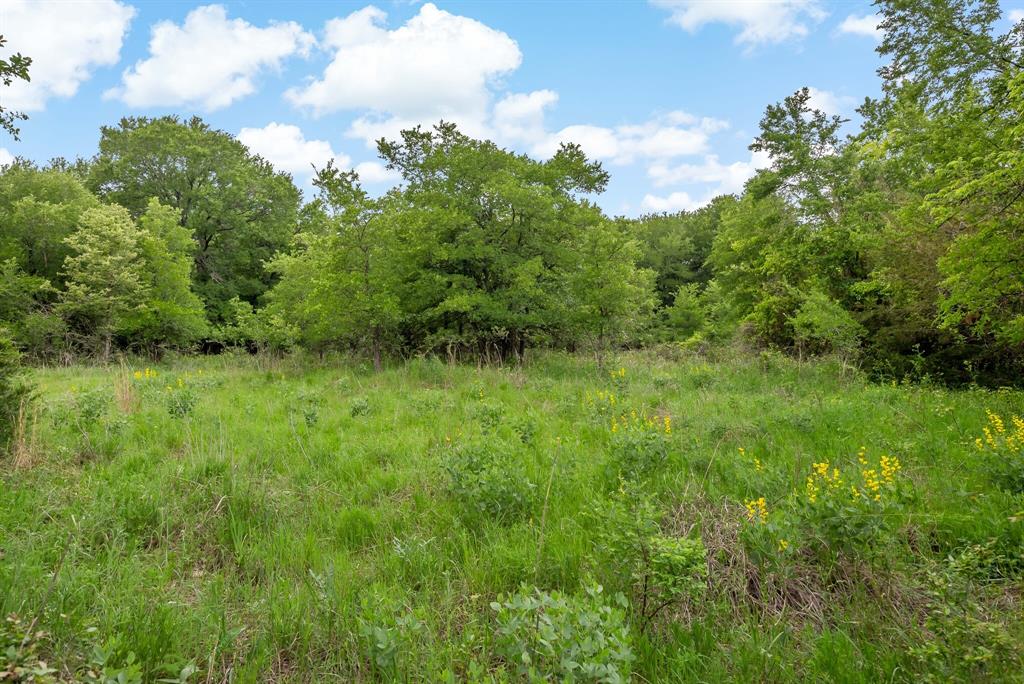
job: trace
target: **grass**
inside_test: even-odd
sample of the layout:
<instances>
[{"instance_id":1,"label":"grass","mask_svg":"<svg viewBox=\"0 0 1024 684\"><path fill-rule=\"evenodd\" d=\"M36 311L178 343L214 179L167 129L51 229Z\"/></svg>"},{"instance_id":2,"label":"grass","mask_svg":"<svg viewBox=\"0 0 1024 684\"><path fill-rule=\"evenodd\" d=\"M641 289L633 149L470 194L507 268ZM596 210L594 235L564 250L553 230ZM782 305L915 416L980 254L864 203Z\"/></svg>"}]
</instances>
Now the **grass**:
<instances>
[{"instance_id":1,"label":"grass","mask_svg":"<svg viewBox=\"0 0 1024 684\"><path fill-rule=\"evenodd\" d=\"M516 649L541 648L514 630L534 588L566 614L566 631L594 623L579 612L600 606L583 589L601 583L606 600L621 592L631 607L600 609L609 630L623 621L632 657L625 660L637 681L1021 681L1024 496L997 486L985 455L974 446L992 411L1006 418L1024 413L1024 394L1018 391L950 390L921 385L873 384L831 362L799 363L775 355L715 361L626 354L609 374L586 359L549 353L518 369L480 369L420 359L375 374L366 365L226 356L183 359L146 373L142 366L37 370L41 404L30 448L0 463L0 607L41 631L40 655L64 677L81 676L96 646L111 665L133 656L144 682L195 668L191 681L514 681L524 677ZM872 459L891 454L903 465L891 504L877 513L832 512L848 526L873 521L857 546L799 500L812 463L827 460L855 474L861 446ZM651 505L659 539L701 538L707 561L684 590L661 589L669 604L645 625L637 616L643 588L634 581L645 536L629 536L639 500ZM635 471L621 468L611 417L634 412L651 420L666 455ZM770 515L750 520L744 503L762 497Z\"/></svg>"}]
</instances>

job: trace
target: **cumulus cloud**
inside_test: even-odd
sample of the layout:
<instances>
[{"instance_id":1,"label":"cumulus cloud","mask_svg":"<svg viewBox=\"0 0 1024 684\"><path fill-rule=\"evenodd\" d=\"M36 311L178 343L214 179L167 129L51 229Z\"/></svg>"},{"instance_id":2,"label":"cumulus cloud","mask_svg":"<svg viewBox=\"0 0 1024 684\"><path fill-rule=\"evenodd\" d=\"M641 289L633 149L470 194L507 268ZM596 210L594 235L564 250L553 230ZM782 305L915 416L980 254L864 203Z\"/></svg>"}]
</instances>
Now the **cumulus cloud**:
<instances>
[{"instance_id":1,"label":"cumulus cloud","mask_svg":"<svg viewBox=\"0 0 1024 684\"><path fill-rule=\"evenodd\" d=\"M855 98L848 96L838 95L832 91L824 90L813 87L809 87L809 103L812 108L817 109L829 115L841 115L850 109L856 102Z\"/></svg>"},{"instance_id":2,"label":"cumulus cloud","mask_svg":"<svg viewBox=\"0 0 1024 684\"><path fill-rule=\"evenodd\" d=\"M498 139L525 142L536 144L546 138L545 119L546 110L558 102L558 93L547 89L524 93L514 93L508 95L494 105L492 125Z\"/></svg>"},{"instance_id":3,"label":"cumulus cloud","mask_svg":"<svg viewBox=\"0 0 1024 684\"><path fill-rule=\"evenodd\" d=\"M657 213L666 212L691 211L699 208L707 203L710 199L702 201L695 200L686 191L675 191L666 196L659 196L651 194L646 194L641 203L641 209L646 212L653 212Z\"/></svg>"},{"instance_id":4,"label":"cumulus cloud","mask_svg":"<svg viewBox=\"0 0 1024 684\"><path fill-rule=\"evenodd\" d=\"M5 148L0 148L0 167L7 166L11 164L14 160L14 156Z\"/></svg>"},{"instance_id":5,"label":"cumulus cloud","mask_svg":"<svg viewBox=\"0 0 1024 684\"><path fill-rule=\"evenodd\" d=\"M355 170L363 183L373 184L374 183L390 183L397 182L401 177L398 172L388 169L384 164L375 161L361 162L355 166Z\"/></svg>"},{"instance_id":6,"label":"cumulus cloud","mask_svg":"<svg viewBox=\"0 0 1024 684\"><path fill-rule=\"evenodd\" d=\"M207 5L191 10L181 26L169 21L162 21L152 26L148 57L124 72L121 85L106 92L105 97L119 99L131 106L197 106L210 111L223 108L257 90L257 77L267 70L278 70L287 57L307 54L316 40L296 22L273 23L261 28L240 19L229 19L225 7L218 5Z\"/></svg>"},{"instance_id":7,"label":"cumulus cloud","mask_svg":"<svg viewBox=\"0 0 1024 684\"><path fill-rule=\"evenodd\" d=\"M309 109L317 115L343 110L368 110L374 113L359 118L350 133L368 141L415 123L434 123L441 118L465 125L482 122L486 118L492 96L490 87L497 78L518 68L523 58L517 43L506 34L473 19L451 14L429 3L402 26L391 30L386 27L387 13L372 5L327 23L322 42L323 47L333 52L332 60L320 77L286 92L286 98L297 106Z\"/></svg>"},{"instance_id":8,"label":"cumulus cloud","mask_svg":"<svg viewBox=\"0 0 1024 684\"><path fill-rule=\"evenodd\" d=\"M751 154L750 159L746 161L739 161L728 164L720 163L718 155L707 155L701 164L692 164L686 163L673 166L665 164L652 164L648 170L648 176L657 187L690 183L714 184L714 195L736 193L742 190L744 184L758 169L768 166L770 162L768 153L756 152Z\"/></svg>"},{"instance_id":9,"label":"cumulus cloud","mask_svg":"<svg viewBox=\"0 0 1024 684\"><path fill-rule=\"evenodd\" d=\"M238 139L252 151L267 160L278 170L300 177L307 177L312 175L314 167L322 168L331 160L335 160L336 165L344 169L350 166L351 160L347 155L336 153L328 141L315 139L308 141L298 126L272 122L262 128L242 128L238 134Z\"/></svg>"},{"instance_id":10,"label":"cumulus cloud","mask_svg":"<svg viewBox=\"0 0 1024 684\"><path fill-rule=\"evenodd\" d=\"M701 164L686 163L673 166L662 164L652 164L648 169L648 176L656 187L688 184L701 185L705 188L697 198L684 191L676 191L664 196L646 194L641 204L643 210L657 212L687 210L694 210L707 204L714 198L721 195L739 193L746 182L760 169L770 165L770 156L763 152L753 152L748 160L725 164L721 163L717 155L707 155Z\"/></svg>"},{"instance_id":11,"label":"cumulus cloud","mask_svg":"<svg viewBox=\"0 0 1024 684\"><path fill-rule=\"evenodd\" d=\"M84 0L76 2L5 0L0 8L0 32L9 40L0 58L18 52L33 59L30 68L31 82L15 81L4 92L4 106L15 110L28 111L42 111L50 98L70 98L76 94L80 85L91 77L96 68L114 65L119 61L123 40L135 11L133 7L114 0Z\"/></svg>"},{"instance_id":12,"label":"cumulus cloud","mask_svg":"<svg viewBox=\"0 0 1024 684\"><path fill-rule=\"evenodd\" d=\"M681 156L701 154L707 150L709 135L727 127L725 122L710 118L698 118L684 112L674 111L639 124L627 124L614 127L607 127L584 124L567 126L555 132L549 133L533 145L532 152L538 156L547 157L557 151L559 143L568 142L579 144L588 155L596 159L610 161L617 164L628 164L643 159L668 159Z\"/></svg>"},{"instance_id":13,"label":"cumulus cloud","mask_svg":"<svg viewBox=\"0 0 1024 684\"><path fill-rule=\"evenodd\" d=\"M750 48L764 44L779 43L789 40L803 38L809 33L810 26L821 21L827 15L816 0L652 0L652 4L669 11L669 21L692 33L708 24L723 23L739 29L734 41Z\"/></svg>"},{"instance_id":14,"label":"cumulus cloud","mask_svg":"<svg viewBox=\"0 0 1024 684\"><path fill-rule=\"evenodd\" d=\"M1008 14L1008 18L1011 22L1015 24L1020 21L1024 20L1024 9L1013 9Z\"/></svg>"},{"instance_id":15,"label":"cumulus cloud","mask_svg":"<svg viewBox=\"0 0 1024 684\"><path fill-rule=\"evenodd\" d=\"M877 41L881 40L883 36L883 31L878 27L881 20L879 14L870 14L863 16L859 16L850 14L840 24L838 28L841 33L844 33L869 37Z\"/></svg>"},{"instance_id":16,"label":"cumulus cloud","mask_svg":"<svg viewBox=\"0 0 1024 684\"><path fill-rule=\"evenodd\" d=\"M394 182L401 178L398 173L388 169L381 162L371 161L354 164L349 156L335 150L329 141L318 139L307 139L301 129L295 125L272 122L261 128L245 127L240 130L237 137L252 152L259 155L271 163L277 170L291 174L302 182L308 182L312 177L315 169L323 168L332 159L338 168L345 170L354 168L363 183L372 184Z\"/></svg>"}]
</instances>

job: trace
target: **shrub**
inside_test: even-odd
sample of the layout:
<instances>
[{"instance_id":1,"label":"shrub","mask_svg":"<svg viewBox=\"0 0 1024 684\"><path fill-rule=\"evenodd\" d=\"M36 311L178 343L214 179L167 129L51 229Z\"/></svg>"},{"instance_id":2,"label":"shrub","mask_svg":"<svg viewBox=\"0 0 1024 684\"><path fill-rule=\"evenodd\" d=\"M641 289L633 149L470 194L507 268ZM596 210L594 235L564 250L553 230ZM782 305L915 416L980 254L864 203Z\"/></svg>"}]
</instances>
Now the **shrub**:
<instances>
[{"instance_id":1,"label":"shrub","mask_svg":"<svg viewBox=\"0 0 1024 684\"><path fill-rule=\"evenodd\" d=\"M402 606L392 597L386 596L381 588L376 586L371 589L371 595L361 601L360 612L358 619L360 641L373 670L384 681L407 681L414 670L411 653L415 650L416 642L425 629L423 622Z\"/></svg>"},{"instance_id":2,"label":"shrub","mask_svg":"<svg viewBox=\"0 0 1024 684\"><path fill-rule=\"evenodd\" d=\"M17 428L17 423L25 408L32 398L31 387L25 379L20 354L4 330L0 330L0 451L7 451Z\"/></svg>"},{"instance_id":3,"label":"shrub","mask_svg":"<svg viewBox=\"0 0 1024 684\"><path fill-rule=\"evenodd\" d=\"M770 513L765 497L745 501L748 523L743 537L748 549L758 559L770 558L789 549L790 539L801 538L814 541L820 550L852 552L868 549L890 538L890 532L910 493L900 475L903 466L896 457L882 456L875 464L868 460L865 449L861 448L857 456L859 466L855 471L824 461L814 463L804 481L778 509Z\"/></svg>"},{"instance_id":4,"label":"shrub","mask_svg":"<svg viewBox=\"0 0 1024 684\"><path fill-rule=\"evenodd\" d=\"M531 681L567 681L613 683L630 681L630 668L634 658L629 631L625 623L626 599L619 593L610 604L603 598L600 584L587 587L584 595L568 596L556 591L548 592L524 586L516 593L491 604L497 619L496 645L499 652L521 675Z\"/></svg>"},{"instance_id":5,"label":"shrub","mask_svg":"<svg viewBox=\"0 0 1024 684\"><path fill-rule=\"evenodd\" d=\"M669 454L669 443L668 436L672 430L669 417L658 419L640 415L634 411L612 419L612 436L610 449L609 474L614 482L620 477L629 480L638 480L655 473L667 462Z\"/></svg>"},{"instance_id":6,"label":"shrub","mask_svg":"<svg viewBox=\"0 0 1024 684\"><path fill-rule=\"evenodd\" d=\"M165 387L166 395L165 399L167 410L172 417L179 418L183 418L189 416L192 412L198 400L198 398L193 388L179 378L177 385Z\"/></svg>"},{"instance_id":7,"label":"shrub","mask_svg":"<svg viewBox=\"0 0 1024 684\"><path fill-rule=\"evenodd\" d=\"M370 410L370 406L368 400L362 397L353 398L350 405L350 417L355 418L369 414Z\"/></svg>"},{"instance_id":8,"label":"shrub","mask_svg":"<svg viewBox=\"0 0 1024 684\"><path fill-rule=\"evenodd\" d=\"M927 571L927 598L925 626L929 634L926 642L910 649L910 654L923 671L919 681L932 682L963 681L1003 681L999 675L1002 671L1020 673L1022 651L1018 643L1004 624L991 617L979 598L998 589L988 589L989 566L999 563L991 545L974 545L952 555L939 567Z\"/></svg>"},{"instance_id":9,"label":"shrub","mask_svg":"<svg viewBox=\"0 0 1024 684\"><path fill-rule=\"evenodd\" d=\"M985 460L985 467L994 483L1001 488L1012 493L1024 493L1024 419L1016 415L1010 418L1011 426L1007 427L1001 416L991 411L986 411L988 422L983 428L983 437L976 438L975 444Z\"/></svg>"},{"instance_id":10,"label":"shrub","mask_svg":"<svg viewBox=\"0 0 1024 684\"><path fill-rule=\"evenodd\" d=\"M900 487L899 474L903 466L895 457L882 456L876 464L869 463L863 448L858 454L859 469L855 475L825 461L813 464L811 472L806 478L803 491L796 496L795 516L808 533L832 548L849 549L873 545L882 539L898 516L904 494Z\"/></svg>"},{"instance_id":11,"label":"shrub","mask_svg":"<svg viewBox=\"0 0 1024 684\"><path fill-rule=\"evenodd\" d=\"M472 407L471 414L474 419L479 423L482 432L485 434L493 433L498 427L502 421L504 412L503 407L499 404L491 402L482 402Z\"/></svg>"},{"instance_id":12,"label":"shrub","mask_svg":"<svg viewBox=\"0 0 1024 684\"><path fill-rule=\"evenodd\" d=\"M706 587L707 571L707 552L700 538L666 536L661 532L658 521L659 512L648 494L623 482L619 490L591 510L590 517L595 526L593 565L609 573L608 579L633 593L632 605L643 632L664 609L700 595Z\"/></svg>"},{"instance_id":13,"label":"shrub","mask_svg":"<svg viewBox=\"0 0 1024 684\"><path fill-rule=\"evenodd\" d=\"M449 477L449 492L461 509L463 514L480 513L500 522L509 522L527 517L533 506L536 487L514 464L509 452L494 444L471 444L452 450L452 460L446 465Z\"/></svg>"}]
</instances>

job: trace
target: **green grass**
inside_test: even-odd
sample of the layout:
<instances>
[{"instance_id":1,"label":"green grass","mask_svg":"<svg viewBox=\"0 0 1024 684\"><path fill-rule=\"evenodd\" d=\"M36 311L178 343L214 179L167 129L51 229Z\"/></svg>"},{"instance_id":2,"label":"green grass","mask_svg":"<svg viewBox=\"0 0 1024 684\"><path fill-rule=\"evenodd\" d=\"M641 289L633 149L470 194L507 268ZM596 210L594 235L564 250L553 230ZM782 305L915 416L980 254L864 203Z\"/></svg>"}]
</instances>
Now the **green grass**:
<instances>
[{"instance_id":1,"label":"green grass","mask_svg":"<svg viewBox=\"0 0 1024 684\"><path fill-rule=\"evenodd\" d=\"M117 660L133 652L148 682L194 663L197 681L515 680L517 664L499 647L493 602L525 585L577 597L592 580L628 597L634 676L639 681L943 681L1020 681L1024 497L999 489L974 442L987 422L986 408L1005 417L1024 414L1024 393L872 384L830 362L800 364L774 355L718 361L623 355L615 364L625 375L614 379L586 359L550 354L514 369L478 369L421 359L375 374L365 365L232 357L192 358L157 367L157 378L130 379L133 369L75 367L34 372L41 391L35 444L29 456L0 462L0 610L37 623L46 660L70 677L100 644ZM635 612L639 597L616 560L600 555L608 533L591 509L619 495L610 421L586 401L598 391L615 392L617 410L671 419L667 459L630 487L651 495L664 536L702 536L708 551L707 589L671 606L642 631ZM901 459L901 499L871 544L850 550L795 523L789 510L814 461L828 460L854 469L859 447ZM785 552L765 552L742 504L761 495L792 546ZM481 446L498 454L500 475L454 488L450 471L468 449ZM115 402L115 387L128 379L132 395ZM103 414L95 423L81 420L94 404ZM194 406L172 416L170 400Z\"/></svg>"}]
</instances>

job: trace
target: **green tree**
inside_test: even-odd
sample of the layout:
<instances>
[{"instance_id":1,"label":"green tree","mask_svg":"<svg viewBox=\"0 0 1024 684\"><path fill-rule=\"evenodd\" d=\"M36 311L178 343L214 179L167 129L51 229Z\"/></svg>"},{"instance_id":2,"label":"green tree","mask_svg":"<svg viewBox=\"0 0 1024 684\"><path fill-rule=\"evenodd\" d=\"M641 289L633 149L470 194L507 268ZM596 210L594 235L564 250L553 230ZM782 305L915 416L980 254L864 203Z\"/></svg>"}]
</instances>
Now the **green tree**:
<instances>
[{"instance_id":1,"label":"green tree","mask_svg":"<svg viewBox=\"0 0 1024 684\"><path fill-rule=\"evenodd\" d=\"M386 336L393 334L401 315L393 281L394 268L388 254L394 249L394 236L388 208L394 201L394 197L371 199L359 184L357 173L341 171L331 163L317 172L313 183L318 191L318 206L320 213L315 231L302 234L297 241L299 248L294 254L280 256L272 262L271 269L282 277L270 295L271 306L281 309L285 318L294 322L307 342L315 346L341 342L369 348L376 371L382 368L382 351Z\"/></svg>"},{"instance_id":2,"label":"green tree","mask_svg":"<svg viewBox=\"0 0 1024 684\"><path fill-rule=\"evenodd\" d=\"M91 170L90 185L105 199L128 208L134 217L143 215L152 197L179 212L179 224L190 231L194 239L194 289L203 301L210 319L218 322L229 312L227 304L234 296L254 304L272 285L271 275L264 269L264 262L287 246L295 228L300 195L288 175L275 172L268 162L252 154L229 134L213 129L197 117L183 122L175 117L147 118L123 118L118 126L102 127L98 156Z\"/></svg>"},{"instance_id":3,"label":"green tree","mask_svg":"<svg viewBox=\"0 0 1024 684\"><path fill-rule=\"evenodd\" d=\"M40 168L28 163L19 162L5 169L0 175L0 258L15 258L20 267L29 275L44 278L58 288L64 287L61 269L69 250L65 240L77 227L84 211L99 206L99 202L72 174L50 168Z\"/></svg>"},{"instance_id":4,"label":"green tree","mask_svg":"<svg viewBox=\"0 0 1024 684\"><path fill-rule=\"evenodd\" d=\"M152 353L163 347L186 347L206 333L207 327L202 302L192 290L191 271L193 265L192 254L193 241L189 230L180 225L178 210L161 204L155 197L149 203L139 222L140 232L138 246L147 293L144 305L132 311L129 320L125 321L123 332L127 335L130 344Z\"/></svg>"},{"instance_id":5,"label":"green tree","mask_svg":"<svg viewBox=\"0 0 1024 684\"><path fill-rule=\"evenodd\" d=\"M603 191L609 177L599 164L590 162L576 145L564 145L549 161L541 162L462 135L453 125L442 123L430 131L418 129L402 131L401 141L381 141L377 148L389 167L400 172L404 180L395 214L397 292L405 317L404 335L424 347L501 358L521 356L527 345L547 340L566 325L566 275L575 263L572 250L583 230L598 223L601 212L578 196Z\"/></svg>"},{"instance_id":6,"label":"green tree","mask_svg":"<svg viewBox=\"0 0 1024 684\"><path fill-rule=\"evenodd\" d=\"M29 68L32 62L31 58L23 56L18 52L6 59L0 59L0 82L4 86L10 86L15 80L30 81ZM12 111L0 105L0 127L12 136L15 140L19 139L20 131L15 122L28 119L23 112ZM0 34L0 49L6 44L6 38Z\"/></svg>"},{"instance_id":7,"label":"green tree","mask_svg":"<svg viewBox=\"0 0 1024 684\"><path fill-rule=\"evenodd\" d=\"M737 201L731 196L723 196L714 199L708 206L691 212L685 211L674 214L658 214L644 216L634 222L634 228L642 250L639 266L653 270L656 274L656 287L661 306L670 306L680 287L692 283L699 284L702 288L713 276L708 258L714 238L721 220L722 212Z\"/></svg>"},{"instance_id":8,"label":"green tree","mask_svg":"<svg viewBox=\"0 0 1024 684\"><path fill-rule=\"evenodd\" d=\"M109 359L114 336L128 316L144 306L149 288L143 262L140 256L140 243L143 237L126 209L115 205L107 205L87 210L82 216L79 228L65 240L72 252L63 265L67 286L58 309L85 341L97 340L103 360Z\"/></svg>"},{"instance_id":9,"label":"green tree","mask_svg":"<svg viewBox=\"0 0 1024 684\"><path fill-rule=\"evenodd\" d=\"M600 221L583 232L574 250L579 261L569 276L570 314L575 323L574 332L592 341L597 352L599 365L603 365L604 355L610 345L648 322L655 303L653 271L636 267L641 254L640 246L626 231L624 225L609 221Z\"/></svg>"}]
</instances>

